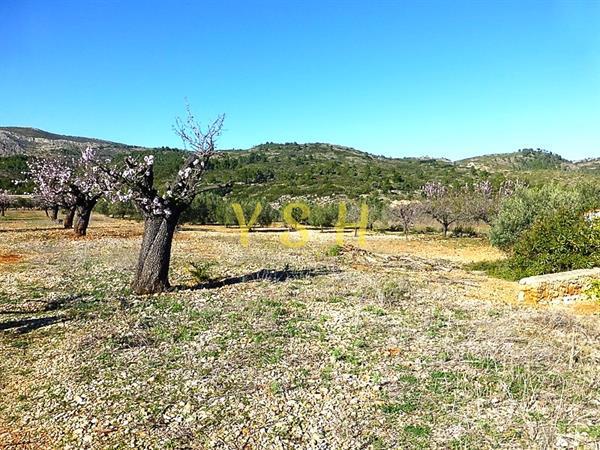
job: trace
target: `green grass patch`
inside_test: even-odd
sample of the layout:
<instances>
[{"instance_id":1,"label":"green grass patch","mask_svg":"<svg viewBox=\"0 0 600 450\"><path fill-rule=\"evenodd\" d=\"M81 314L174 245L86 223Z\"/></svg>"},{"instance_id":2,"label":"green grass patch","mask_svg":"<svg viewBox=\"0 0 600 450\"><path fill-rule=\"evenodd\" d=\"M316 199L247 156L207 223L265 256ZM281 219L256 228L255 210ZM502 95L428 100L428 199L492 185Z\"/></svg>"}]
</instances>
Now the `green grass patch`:
<instances>
[{"instance_id":1,"label":"green grass patch","mask_svg":"<svg viewBox=\"0 0 600 450\"><path fill-rule=\"evenodd\" d=\"M429 437L431 433L431 428L427 426L423 425L408 425L404 427L404 432L415 437L421 437L419 438Z\"/></svg>"},{"instance_id":2,"label":"green grass patch","mask_svg":"<svg viewBox=\"0 0 600 450\"><path fill-rule=\"evenodd\" d=\"M487 261L483 261L471 263L464 266L465 270L472 271L481 271L492 277L512 281L517 281L527 276L523 271L512 266L511 261L507 259L501 259L503 260Z\"/></svg>"},{"instance_id":3,"label":"green grass patch","mask_svg":"<svg viewBox=\"0 0 600 450\"><path fill-rule=\"evenodd\" d=\"M406 402L386 404L382 406L382 410L385 414L392 415L396 415L400 413L404 413L407 414L415 411L418 407L417 403L413 401L406 401Z\"/></svg>"},{"instance_id":4,"label":"green grass patch","mask_svg":"<svg viewBox=\"0 0 600 450\"><path fill-rule=\"evenodd\" d=\"M326 251L326 255L331 257L335 257L340 255L342 251L342 247L336 244L329 247Z\"/></svg>"}]
</instances>

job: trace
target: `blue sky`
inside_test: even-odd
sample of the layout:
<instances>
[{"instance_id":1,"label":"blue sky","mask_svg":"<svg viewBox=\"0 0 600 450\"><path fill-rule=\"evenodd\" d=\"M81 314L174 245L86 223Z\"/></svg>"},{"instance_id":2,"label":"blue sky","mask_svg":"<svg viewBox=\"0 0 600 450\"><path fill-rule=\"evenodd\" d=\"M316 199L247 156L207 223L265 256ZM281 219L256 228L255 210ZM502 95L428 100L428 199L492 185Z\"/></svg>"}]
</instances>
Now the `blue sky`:
<instances>
[{"instance_id":1,"label":"blue sky","mask_svg":"<svg viewBox=\"0 0 600 450\"><path fill-rule=\"evenodd\" d=\"M188 98L198 118L210 118L223 111L227 115L226 130L219 145L224 148L246 148L266 141L331 142L390 156L442 156L454 159L485 153L506 152L525 147L543 147L573 159L600 157L600 1L336 1L234 0L212 1L54 1L0 0L0 125L32 126L54 132L95 137L148 146L181 145L171 128L174 118L184 112L184 97Z\"/></svg>"}]
</instances>

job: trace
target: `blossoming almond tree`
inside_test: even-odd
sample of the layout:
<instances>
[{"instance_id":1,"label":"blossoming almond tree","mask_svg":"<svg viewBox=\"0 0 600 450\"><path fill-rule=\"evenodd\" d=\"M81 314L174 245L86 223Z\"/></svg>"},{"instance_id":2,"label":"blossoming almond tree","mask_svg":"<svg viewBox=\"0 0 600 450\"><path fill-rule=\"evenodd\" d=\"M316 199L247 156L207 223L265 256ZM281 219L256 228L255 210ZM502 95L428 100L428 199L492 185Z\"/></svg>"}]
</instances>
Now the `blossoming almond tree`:
<instances>
[{"instance_id":1,"label":"blossoming almond tree","mask_svg":"<svg viewBox=\"0 0 600 450\"><path fill-rule=\"evenodd\" d=\"M75 198L70 194L69 184L72 178L73 170L65 162L55 158L28 160L28 174L31 178L34 184L34 194L51 212L50 218L55 221L58 219L58 211L62 207L70 211L65 221L65 227L72 226L75 209Z\"/></svg>"},{"instance_id":2,"label":"blossoming almond tree","mask_svg":"<svg viewBox=\"0 0 600 450\"><path fill-rule=\"evenodd\" d=\"M468 200L466 207L472 220L481 221L489 226L497 216L503 200L513 195L514 192L522 186L521 181L506 180L500 185L499 189L494 190L491 182L487 180L483 180L474 184L468 193Z\"/></svg>"},{"instance_id":3,"label":"blossoming almond tree","mask_svg":"<svg viewBox=\"0 0 600 450\"><path fill-rule=\"evenodd\" d=\"M121 201L132 200L142 213L144 220L144 233L134 280L132 286L134 292L138 294L149 294L161 292L171 288L168 277L173 237L181 215L189 206L198 193L206 189L200 183L207 167L209 159L215 152L215 142L222 129L224 116L219 116L214 122L204 129L199 125L188 107L186 121L178 119L174 127L175 132L180 136L186 148L190 151L190 155L183 163L174 180L161 192L154 186L154 157L135 158L131 157L126 158L124 166L118 169L103 167L102 169L111 181L115 195Z\"/></svg>"},{"instance_id":4,"label":"blossoming almond tree","mask_svg":"<svg viewBox=\"0 0 600 450\"><path fill-rule=\"evenodd\" d=\"M88 146L82 153L80 160L76 162L76 168L70 187L70 193L75 199L75 203L77 211L77 220L74 226L74 230L76 234L82 236L86 234L90 220L92 211L100 199L109 189L109 184L104 173L100 170L96 150Z\"/></svg>"},{"instance_id":5,"label":"blossoming almond tree","mask_svg":"<svg viewBox=\"0 0 600 450\"><path fill-rule=\"evenodd\" d=\"M425 198L423 203L424 211L442 226L444 236L446 236L451 225L452 225L465 217L464 198L460 191L451 186L448 186L436 181L426 183L421 189Z\"/></svg>"},{"instance_id":6,"label":"blossoming almond tree","mask_svg":"<svg viewBox=\"0 0 600 450\"><path fill-rule=\"evenodd\" d=\"M92 210L107 189L107 184L105 176L99 169L95 150L89 147L82 152L80 159L73 159L70 163L55 158L47 159L37 159L28 163L30 175L35 185L35 193L45 204L50 205L52 212L52 219L56 220L59 207L65 208L68 212L64 222L65 228L72 228L75 212L77 213L77 221L74 227L75 233L81 236L86 234L90 219Z\"/></svg>"},{"instance_id":7,"label":"blossoming almond tree","mask_svg":"<svg viewBox=\"0 0 600 450\"><path fill-rule=\"evenodd\" d=\"M408 240L410 230L423 211L423 206L420 202L416 201L405 200L405 201L396 202L390 209L390 214L393 219L400 222L402 224L405 237Z\"/></svg>"}]
</instances>

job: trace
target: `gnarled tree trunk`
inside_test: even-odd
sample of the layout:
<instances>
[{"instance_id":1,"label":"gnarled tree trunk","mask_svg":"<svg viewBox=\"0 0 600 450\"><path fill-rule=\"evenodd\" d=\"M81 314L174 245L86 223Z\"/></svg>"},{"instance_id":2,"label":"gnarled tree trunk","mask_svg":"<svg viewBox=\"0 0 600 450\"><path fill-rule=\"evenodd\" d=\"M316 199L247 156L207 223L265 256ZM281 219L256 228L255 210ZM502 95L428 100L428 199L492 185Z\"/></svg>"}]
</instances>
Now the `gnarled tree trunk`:
<instances>
[{"instance_id":1,"label":"gnarled tree trunk","mask_svg":"<svg viewBox=\"0 0 600 450\"><path fill-rule=\"evenodd\" d=\"M80 236L84 236L86 235L90 220L92 211L97 203L98 199L93 199L80 203L77 207L77 220L74 229L76 235Z\"/></svg>"},{"instance_id":2,"label":"gnarled tree trunk","mask_svg":"<svg viewBox=\"0 0 600 450\"><path fill-rule=\"evenodd\" d=\"M67 214L65 216L63 223L65 229L69 229L73 228L74 219L76 211L76 207L72 207L67 210Z\"/></svg>"},{"instance_id":3,"label":"gnarled tree trunk","mask_svg":"<svg viewBox=\"0 0 600 450\"><path fill-rule=\"evenodd\" d=\"M150 294L162 292L170 288L168 277L170 262L172 242L179 218L179 213L174 213L168 218L161 216L149 216L145 218L144 236L139 256L135 278L132 285L133 291L137 294Z\"/></svg>"},{"instance_id":4,"label":"gnarled tree trunk","mask_svg":"<svg viewBox=\"0 0 600 450\"><path fill-rule=\"evenodd\" d=\"M50 218L51 220L56 222L58 220L59 206L57 205L50 207Z\"/></svg>"}]
</instances>

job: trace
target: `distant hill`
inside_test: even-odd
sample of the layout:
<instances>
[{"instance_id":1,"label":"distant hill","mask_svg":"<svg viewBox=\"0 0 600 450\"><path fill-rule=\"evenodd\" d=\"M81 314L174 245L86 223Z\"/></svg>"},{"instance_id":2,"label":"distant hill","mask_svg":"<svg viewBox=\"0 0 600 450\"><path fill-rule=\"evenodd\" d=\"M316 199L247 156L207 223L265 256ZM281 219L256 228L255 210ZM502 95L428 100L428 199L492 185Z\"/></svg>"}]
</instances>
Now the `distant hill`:
<instances>
[{"instance_id":1,"label":"distant hill","mask_svg":"<svg viewBox=\"0 0 600 450\"><path fill-rule=\"evenodd\" d=\"M525 149L511 153L480 156L454 162L445 159L423 158L392 158L374 155L348 147L324 143L276 143L268 142L246 150L225 150L213 160L205 178L207 183L233 181L233 197L262 197L273 201L283 195L300 196L330 196L343 195L353 198L360 196L393 197L410 195L418 191L425 182L433 180L460 185L487 178L497 185L505 178L518 178L537 185L552 180L572 181L600 176L600 158L576 162L569 161L559 155L539 149ZM183 150L167 148L144 148L97 139L59 135L32 128L0 127L0 188L12 187L12 180L21 177L28 158L38 156L74 154L89 144L117 161L132 153L140 155L152 154L156 156L155 175L160 186L173 176L187 153Z\"/></svg>"},{"instance_id":2,"label":"distant hill","mask_svg":"<svg viewBox=\"0 0 600 450\"><path fill-rule=\"evenodd\" d=\"M522 149L512 153L485 155L457 161L456 164L467 166L494 172L502 171L507 172L541 170L571 170L576 168L575 164L559 155L542 149Z\"/></svg>"},{"instance_id":3,"label":"distant hill","mask_svg":"<svg viewBox=\"0 0 600 450\"><path fill-rule=\"evenodd\" d=\"M573 163L576 169L578 170L595 173L600 173L600 158L589 158Z\"/></svg>"},{"instance_id":4,"label":"distant hill","mask_svg":"<svg viewBox=\"0 0 600 450\"><path fill-rule=\"evenodd\" d=\"M0 157L21 155L30 156L42 156L52 154L67 154L76 153L87 146L92 145L99 150L102 155L112 155L133 150L136 147L128 145L92 138L69 136L56 134L33 128L19 127L0 127Z\"/></svg>"},{"instance_id":5,"label":"distant hill","mask_svg":"<svg viewBox=\"0 0 600 450\"><path fill-rule=\"evenodd\" d=\"M279 144L275 143L266 143L245 151L227 152L220 158L214 161L214 169L206 177L212 181L234 180L234 195L237 191L242 196L263 196L272 201L282 195L312 196L345 195L351 197L370 195L380 196L407 193L419 190L425 180L436 179L450 183L459 180L469 181L490 175L477 170L455 165L451 161L428 158L391 158L369 154L352 148L323 143L298 144L294 143Z\"/></svg>"}]
</instances>

